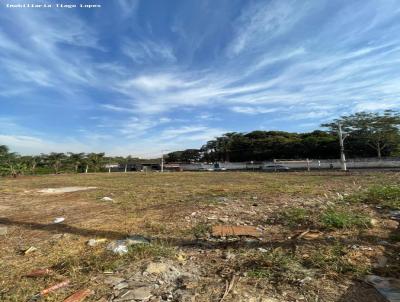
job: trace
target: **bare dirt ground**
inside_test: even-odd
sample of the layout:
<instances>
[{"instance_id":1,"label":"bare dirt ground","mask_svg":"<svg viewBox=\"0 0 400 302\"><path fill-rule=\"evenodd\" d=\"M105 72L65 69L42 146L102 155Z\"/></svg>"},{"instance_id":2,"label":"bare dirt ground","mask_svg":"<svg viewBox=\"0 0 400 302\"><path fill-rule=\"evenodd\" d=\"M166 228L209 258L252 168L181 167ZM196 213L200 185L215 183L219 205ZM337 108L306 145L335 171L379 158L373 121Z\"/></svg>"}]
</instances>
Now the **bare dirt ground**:
<instances>
[{"instance_id":1,"label":"bare dirt ground","mask_svg":"<svg viewBox=\"0 0 400 302\"><path fill-rule=\"evenodd\" d=\"M92 293L85 301L317 301L358 301L362 302L385 301L372 287L362 280L368 274L399 278L400 239L397 220L390 219L390 206L377 202L360 202L357 195L376 186L400 186L399 172L366 172L343 173L335 172L246 173L242 172L200 173L125 173L33 176L14 179L0 179L0 301L28 301L43 289L67 280L69 285L42 296L42 301L62 301L78 290L89 289ZM107 249L108 245L133 235L142 236L150 244L133 244L128 247L128 252L118 255ZM254 227L251 236L222 236L211 232L216 225ZM39 191L45 188L82 187L97 187L87 190L47 194ZM48 269L42 276L26 277L28 273L38 269ZM59 223L54 223L55 218L65 218Z\"/></svg>"}]
</instances>

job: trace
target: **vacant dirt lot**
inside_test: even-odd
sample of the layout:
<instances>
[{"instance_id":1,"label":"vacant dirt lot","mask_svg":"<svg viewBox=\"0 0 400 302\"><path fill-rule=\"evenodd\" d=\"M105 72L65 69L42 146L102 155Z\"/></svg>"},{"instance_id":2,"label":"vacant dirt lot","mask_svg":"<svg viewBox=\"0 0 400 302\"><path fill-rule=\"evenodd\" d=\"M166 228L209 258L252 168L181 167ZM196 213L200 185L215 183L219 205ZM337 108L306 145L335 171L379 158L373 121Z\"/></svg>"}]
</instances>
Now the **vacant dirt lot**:
<instances>
[{"instance_id":1,"label":"vacant dirt lot","mask_svg":"<svg viewBox=\"0 0 400 302\"><path fill-rule=\"evenodd\" d=\"M242 172L186 173L129 173L57 175L0 179L0 301L27 301L42 290L68 279L69 285L42 296L42 301L62 301L78 290L87 289L92 291L85 301L325 301L384 301L372 287L362 281L365 275L373 274L385 277L400 277L398 222L390 217L398 207L397 189L400 184L399 174L392 172L322 173L246 173ZM128 253L116 254L106 247L135 234L143 244L135 242L127 246ZM221 236L226 228L220 228L218 234L212 232L216 225L233 226L246 226L244 232L254 227L248 236ZM77 186L97 187L74 192L46 193L43 189ZM35 277L27 277L26 274L38 269L49 269ZM55 218L65 218L59 223L54 223Z\"/></svg>"}]
</instances>

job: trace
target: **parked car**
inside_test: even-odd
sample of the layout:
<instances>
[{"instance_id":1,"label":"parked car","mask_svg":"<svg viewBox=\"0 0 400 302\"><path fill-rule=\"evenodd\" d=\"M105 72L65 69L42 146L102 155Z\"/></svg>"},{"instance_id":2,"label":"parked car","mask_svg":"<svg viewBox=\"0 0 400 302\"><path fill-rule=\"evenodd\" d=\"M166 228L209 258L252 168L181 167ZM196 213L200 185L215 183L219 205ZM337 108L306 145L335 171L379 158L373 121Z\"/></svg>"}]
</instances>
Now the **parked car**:
<instances>
[{"instance_id":1,"label":"parked car","mask_svg":"<svg viewBox=\"0 0 400 302\"><path fill-rule=\"evenodd\" d=\"M266 165L262 167L262 170L267 171L286 171L290 170L290 168L286 166L282 165Z\"/></svg>"}]
</instances>

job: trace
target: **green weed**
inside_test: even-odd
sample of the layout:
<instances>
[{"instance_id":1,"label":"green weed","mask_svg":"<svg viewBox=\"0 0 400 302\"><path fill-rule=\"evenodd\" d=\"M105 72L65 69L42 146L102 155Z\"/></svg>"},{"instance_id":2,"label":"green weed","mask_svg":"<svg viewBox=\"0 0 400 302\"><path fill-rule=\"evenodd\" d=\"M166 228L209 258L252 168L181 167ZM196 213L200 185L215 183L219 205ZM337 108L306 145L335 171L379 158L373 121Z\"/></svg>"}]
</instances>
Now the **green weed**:
<instances>
[{"instance_id":1,"label":"green weed","mask_svg":"<svg viewBox=\"0 0 400 302\"><path fill-rule=\"evenodd\" d=\"M345 209L334 207L336 208L330 208L326 210L322 214L320 218L320 222L323 227L329 229L344 229L356 227L357 228L366 228L370 227L370 219L368 216L361 214L357 214Z\"/></svg>"}]
</instances>

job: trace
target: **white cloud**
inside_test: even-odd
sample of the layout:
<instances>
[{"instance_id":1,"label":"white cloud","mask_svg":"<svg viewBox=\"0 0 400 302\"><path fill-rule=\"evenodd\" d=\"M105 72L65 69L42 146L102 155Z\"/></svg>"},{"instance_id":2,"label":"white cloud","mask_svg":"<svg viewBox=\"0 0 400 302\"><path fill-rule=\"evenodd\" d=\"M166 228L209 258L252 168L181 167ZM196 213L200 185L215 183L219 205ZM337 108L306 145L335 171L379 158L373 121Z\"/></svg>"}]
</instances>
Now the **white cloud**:
<instances>
[{"instance_id":1,"label":"white cloud","mask_svg":"<svg viewBox=\"0 0 400 302\"><path fill-rule=\"evenodd\" d=\"M242 106L235 106L230 109L233 111L239 113L254 115L255 114L261 114L270 113L274 112L279 111L279 108L268 108L260 107Z\"/></svg>"},{"instance_id":2,"label":"white cloud","mask_svg":"<svg viewBox=\"0 0 400 302\"><path fill-rule=\"evenodd\" d=\"M137 41L127 40L124 44L122 48L123 53L131 59L136 63L146 63L163 61L172 63L176 61L176 59L173 48L169 45L161 42L157 42L149 40L143 40Z\"/></svg>"}]
</instances>

